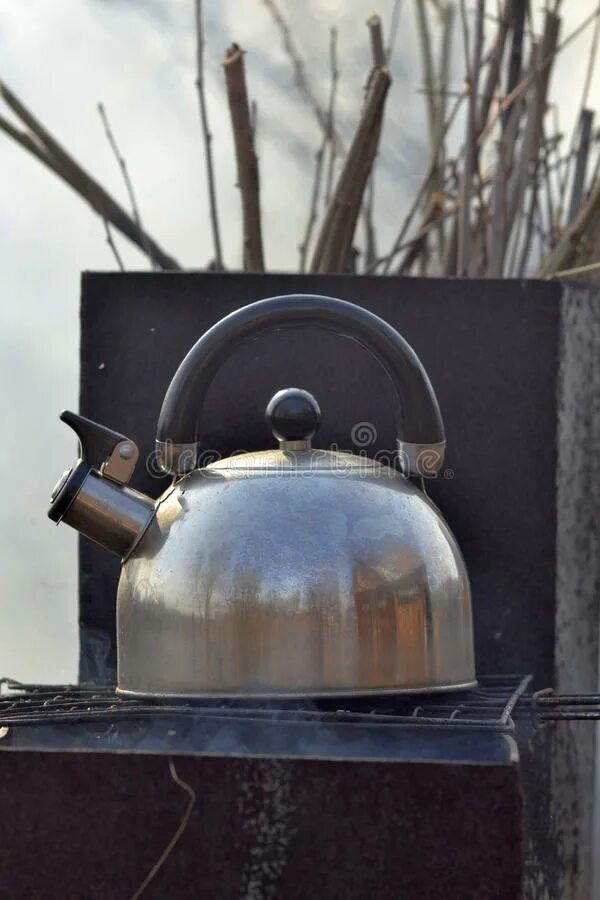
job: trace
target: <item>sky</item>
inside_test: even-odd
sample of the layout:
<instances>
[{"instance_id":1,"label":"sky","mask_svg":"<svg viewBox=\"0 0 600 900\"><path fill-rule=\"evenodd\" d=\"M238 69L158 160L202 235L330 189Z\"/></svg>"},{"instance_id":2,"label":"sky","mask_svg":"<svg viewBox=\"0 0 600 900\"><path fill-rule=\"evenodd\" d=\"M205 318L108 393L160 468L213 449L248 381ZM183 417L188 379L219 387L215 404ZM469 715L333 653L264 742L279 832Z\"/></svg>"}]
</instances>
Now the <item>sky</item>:
<instances>
[{"instance_id":1,"label":"sky","mask_svg":"<svg viewBox=\"0 0 600 900\"><path fill-rule=\"evenodd\" d=\"M116 269L101 221L74 192L0 133L0 257L2 265L0 408L5 426L0 455L5 486L0 521L0 674L31 681L63 682L77 679L76 535L68 527L55 527L46 517L50 489L76 456L71 432L57 420L62 408L77 409L79 283L81 271ZM129 170L145 228L187 268L204 268L212 256L202 142L195 85L195 36L193 0L0 0L0 76L83 166L126 207L128 202L121 174L107 142L96 106L101 100ZM220 61L232 40L244 48L249 93L258 105L257 148L259 156L266 265L271 270L297 270L298 246L306 222L319 130L313 114L298 93L279 32L263 0L205 0L206 88L215 159L219 211L226 266L238 269L241 259L241 232L234 156ZM390 246L427 165L426 121L412 0L404 0L391 68L393 83L387 105L376 183L376 214L380 246ZM393 0L280 0L279 6L290 23L312 84L324 107L328 96L330 27L337 27L340 77L337 124L347 141L353 133L371 60L365 19L376 10L388 26ZM563 52L550 91L559 109L562 128L569 129L578 110L592 27ZM564 4L562 34L566 37L594 8L596 0L571 0ZM148 269L147 259L124 238L114 236L127 271ZM455 33L450 85L459 91L464 72L458 27ZM592 106L599 106L600 72L597 66L590 95Z\"/></svg>"}]
</instances>

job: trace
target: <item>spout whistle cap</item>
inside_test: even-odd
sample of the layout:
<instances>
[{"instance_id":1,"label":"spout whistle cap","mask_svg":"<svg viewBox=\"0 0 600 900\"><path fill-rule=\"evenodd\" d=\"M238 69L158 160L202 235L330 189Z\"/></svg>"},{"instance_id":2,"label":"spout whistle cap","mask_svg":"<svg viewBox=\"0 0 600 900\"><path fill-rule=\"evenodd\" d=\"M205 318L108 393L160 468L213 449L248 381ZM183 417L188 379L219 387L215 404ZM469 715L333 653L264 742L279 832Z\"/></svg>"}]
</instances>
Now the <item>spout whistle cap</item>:
<instances>
[{"instance_id":1,"label":"spout whistle cap","mask_svg":"<svg viewBox=\"0 0 600 900\"><path fill-rule=\"evenodd\" d=\"M53 490L51 498L51 503L48 513L48 517L57 523L61 521L83 484L90 471L89 466L80 459L70 471L66 473Z\"/></svg>"}]
</instances>

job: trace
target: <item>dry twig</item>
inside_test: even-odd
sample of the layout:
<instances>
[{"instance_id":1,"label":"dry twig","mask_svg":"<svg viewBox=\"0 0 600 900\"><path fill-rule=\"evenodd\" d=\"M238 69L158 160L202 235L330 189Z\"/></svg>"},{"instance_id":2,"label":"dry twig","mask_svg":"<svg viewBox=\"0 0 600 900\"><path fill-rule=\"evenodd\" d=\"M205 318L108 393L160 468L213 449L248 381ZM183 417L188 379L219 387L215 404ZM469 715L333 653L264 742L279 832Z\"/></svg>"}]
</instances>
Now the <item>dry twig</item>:
<instances>
[{"instance_id":1,"label":"dry twig","mask_svg":"<svg viewBox=\"0 0 600 900\"><path fill-rule=\"evenodd\" d=\"M301 55L296 46L290 27L283 16L275 0L262 0L270 12L281 33L283 45L292 64L296 86L305 100L312 110L323 132L327 132L328 126L328 115L321 105L308 79L304 62ZM345 151L343 139L338 131L334 130L333 136L336 146L336 153L341 154Z\"/></svg>"},{"instance_id":2,"label":"dry twig","mask_svg":"<svg viewBox=\"0 0 600 900\"><path fill-rule=\"evenodd\" d=\"M315 164L313 182L310 200L309 214L302 242L299 247L299 271L303 274L306 270L307 255L313 231L317 218L317 210L321 187L324 156L326 138L323 138L321 143L315 154Z\"/></svg>"},{"instance_id":3,"label":"dry twig","mask_svg":"<svg viewBox=\"0 0 600 900\"><path fill-rule=\"evenodd\" d=\"M568 218L568 222L573 221L581 205L584 190L590 147L594 115L593 111L588 109L582 109L579 122L579 144L576 156L575 167Z\"/></svg>"},{"instance_id":4,"label":"dry twig","mask_svg":"<svg viewBox=\"0 0 600 900\"><path fill-rule=\"evenodd\" d=\"M364 201L362 209L365 233L365 241L364 264L367 268L373 264L377 258L377 245L376 230L374 220L375 174L374 169L370 175L366 187ZM385 67L387 63L387 56L384 45L382 25L380 17L374 13L366 22L370 35L372 62L374 70Z\"/></svg>"},{"instance_id":5,"label":"dry twig","mask_svg":"<svg viewBox=\"0 0 600 900\"><path fill-rule=\"evenodd\" d=\"M264 265L261 222L258 160L255 153L245 75L243 52L237 44L232 44L225 56L223 63L236 155L238 179L242 202L243 234L243 266L245 271L264 271Z\"/></svg>"},{"instance_id":6,"label":"dry twig","mask_svg":"<svg viewBox=\"0 0 600 900\"><path fill-rule=\"evenodd\" d=\"M426 4L425 0L418 0L416 7L416 19L426 100L428 125L429 152L436 161L424 193L423 216L421 231L427 222L430 206L430 196L443 193L444 140L440 139L446 116L446 105L449 94L447 87L451 50L455 8L453 2L436 3L442 26L441 45L438 71L435 66ZM438 253L441 259L444 252L444 237L443 226L437 230ZM427 240L422 240L419 248L424 255L427 250ZM406 258L401 267L402 270L407 262ZM415 252L413 247L408 255Z\"/></svg>"},{"instance_id":7,"label":"dry twig","mask_svg":"<svg viewBox=\"0 0 600 900\"><path fill-rule=\"evenodd\" d=\"M385 51L385 57L386 65L389 65L392 57L400 21L401 6L402 4L401 0L395 0L391 15L388 42Z\"/></svg>"},{"instance_id":8,"label":"dry twig","mask_svg":"<svg viewBox=\"0 0 600 900\"><path fill-rule=\"evenodd\" d=\"M584 274L588 274L593 272L600 271L600 262L590 264L561 271L554 272L552 275L547 276L547 280L553 279L573 277Z\"/></svg>"},{"instance_id":9,"label":"dry twig","mask_svg":"<svg viewBox=\"0 0 600 900\"><path fill-rule=\"evenodd\" d=\"M523 41L525 29L525 19L527 3L522 0L513 0L510 13L511 27L511 45L509 54L507 80L505 94L509 95L518 83L522 76ZM509 107L504 113L503 122L504 128L506 128L513 109Z\"/></svg>"},{"instance_id":10,"label":"dry twig","mask_svg":"<svg viewBox=\"0 0 600 900\"><path fill-rule=\"evenodd\" d=\"M100 101L97 106L107 139L121 171L131 207L134 220L140 231L140 234L144 235L139 208L136 199L125 158L121 154L109 122L107 114L103 104ZM150 260L153 270L157 267L151 255L146 240L144 243L144 249ZM106 219L104 220L106 226Z\"/></svg>"},{"instance_id":11,"label":"dry twig","mask_svg":"<svg viewBox=\"0 0 600 900\"><path fill-rule=\"evenodd\" d=\"M335 108L339 78L337 51L337 29L333 28L330 31L329 58L330 62L331 83L327 119L327 128L325 136L329 149L329 154L325 190L325 207L329 208L333 186L335 166L337 155L337 145L334 139L335 129Z\"/></svg>"},{"instance_id":12,"label":"dry twig","mask_svg":"<svg viewBox=\"0 0 600 900\"><path fill-rule=\"evenodd\" d=\"M532 71L536 73L531 82L533 89L529 94L526 123L519 153L519 165L514 168L508 187L507 207L508 227L509 231L519 210L521 210L528 181L532 177L540 151L551 69L555 59L561 20L549 11L546 16L542 45L533 47L532 58Z\"/></svg>"},{"instance_id":13,"label":"dry twig","mask_svg":"<svg viewBox=\"0 0 600 900\"><path fill-rule=\"evenodd\" d=\"M327 178L333 177L332 172L335 156L335 146L332 140L332 133L335 99L339 74L337 68L337 30L332 28L330 34L330 56L331 74L330 91L328 107L328 119L330 126L323 136L320 145L315 154L315 167L308 219L303 240L299 248L300 260L300 272L305 272L308 252L314 228L317 218L317 213L320 196L325 153L329 145L329 162L331 169L327 174ZM328 183L327 190L331 189Z\"/></svg>"},{"instance_id":14,"label":"dry twig","mask_svg":"<svg viewBox=\"0 0 600 900\"><path fill-rule=\"evenodd\" d=\"M214 260L214 268L220 270L224 269L221 244L212 151L212 135L209 125L204 86L204 40L202 6L202 0L195 0L195 18L197 41L197 66L196 85L198 94L201 123L204 143L206 174L209 198L211 224L213 240Z\"/></svg>"},{"instance_id":15,"label":"dry twig","mask_svg":"<svg viewBox=\"0 0 600 900\"><path fill-rule=\"evenodd\" d=\"M390 268L403 243L409 228L427 190L432 175L435 170L439 153L447 134L455 119L461 104L467 94L465 89L461 94L457 97L440 134L437 145L434 149L431 160L420 187L415 196L392 247L388 255L377 263L383 263L382 274L388 274Z\"/></svg>"},{"instance_id":16,"label":"dry twig","mask_svg":"<svg viewBox=\"0 0 600 900\"><path fill-rule=\"evenodd\" d=\"M550 59L545 58L540 61L539 65L526 75L504 98L499 105L495 114L489 117L487 123L480 136L478 141L481 145L489 134L500 116L510 108L515 101L521 97L542 69L549 63ZM583 20L555 49L553 55L556 56L583 32L588 25L600 15L600 3L595 11Z\"/></svg>"},{"instance_id":17,"label":"dry twig","mask_svg":"<svg viewBox=\"0 0 600 900\"><path fill-rule=\"evenodd\" d=\"M381 20L378 14L372 14L367 21L367 26L369 30L370 37L373 66L382 68L386 66L387 62L386 52L384 46L382 27Z\"/></svg>"},{"instance_id":18,"label":"dry twig","mask_svg":"<svg viewBox=\"0 0 600 900\"><path fill-rule=\"evenodd\" d=\"M3 82L0 82L0 95L16 115L28 128L30 132L21 132L4 119L0 119L0 128L14 140L59 176L89 204L100 217L107 220L154 260L161 269L179 270L180 266L173 257L169 256L132 218L67 152Z\"/></svg>"},{"instance_id":19,"label":"dry twig","mask_svg":"<svg viewBox=\"0 0 600 900\"><path fill-rule=\"evenodd\" d=\"M586 202L576 217L564 232L551 252L545 259L538 273L538 277L552 277L556 272L567 269L575 258L588 230L600 220L600 177L595 183Z\"/></svg>"},{"instance_id":20,"label":"dry twig","mask_svg":"<svg viewBox=\"0 0 600 900\"><path fill-rule=\"evenodd\" d=\"M504 7L499 21L496 39L489 55L489 62L485 82L481 94L481 101L478 113L477 132L481 133L486 124L494 96L498 87L505 47L511 23L511 17L514 0L504 0Z\"/></svg>"},{"instance_id":21,"label":"dry twig","mask_svg":"<svg viewBox=\"0 0 600 900\"><path fill-rule=\"evenodd\" d=\"M177 828L158 859L152 867L144 880L129 900L138 900L142 896L146 889L158 873L176 846L187 827L192 813L196 803L196 793L193 787L181 778L178 774L173 760L169 759L168 764L171 777L177 786L187 794L188 800L185 811Z\"/></svg>"},{"instance_id":22,"label":"dry twig","mask_svg":"<svg viewBox=\"0 0 600 900\"><path fill-rule=\"evenodd\" d=\"M461 14L465 36L465 49L467 64L467 81L469 92L469 106L467 118L467 129L461 193L463 201L458 213L457 275L467 276L471 252L471 226L470 219L473 178L478 167L477 136L477 97L483 45L483 28L484 0L478 0L476 14L474 47L472 60L469 59L469 44L464 0L461 0Z\"/></svg>"},{"instance_id":23,"label":"dry twig","mask_svg":"<svg viewBox=\"0 0 600 900\"><path fill-rule=\"evenodd\" d=\"M361 118L338 180L332 201L321 227L311 266L312 272L328 272L343 271L348 264L352 249L352 242L363 195L375 158L382 124L385 100L390 84L390 77L387 69L377 69L373 72Z\"/></svg>"},{"instance_id":24,"label":"dry twig","mask_svg":"<svg viewBox=\"0 0 600 900\"><path fill-rule=\"evenodd\" d=\"M112 235L108 221L104 217L103 221L105 232L107 242L114 256L120 271L126 271L122 261L121 257L115 244Z\"/></svg>"},{"instance_id":25,"label":"dry twig","mask_svg":"<svg viewBox=\"0 0 600 900\"><path fill-rule=\"evenodd\" d=\"M436 77L434 67L430 33L425 0L418 0L415 7L417 28L421 55L428 122L428 129L430 152L433 156L433 147L437 145L439 133L438 122L438 102ZM435 191L439 189L439 175L437 165L432 172L430 190ZM440 155L438 152L437 161L439 162Z\"/></svg>"}]
</instances>

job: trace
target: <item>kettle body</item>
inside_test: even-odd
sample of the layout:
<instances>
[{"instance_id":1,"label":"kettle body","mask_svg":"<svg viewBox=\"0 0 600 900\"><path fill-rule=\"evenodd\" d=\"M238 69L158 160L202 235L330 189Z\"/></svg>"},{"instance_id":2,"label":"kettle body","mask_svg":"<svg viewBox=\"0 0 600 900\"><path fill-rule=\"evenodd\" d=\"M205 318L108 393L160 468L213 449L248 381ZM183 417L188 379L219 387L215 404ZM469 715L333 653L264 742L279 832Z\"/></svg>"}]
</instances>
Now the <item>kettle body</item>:
<instances>
[{"instance_id":1,"label":"kettle body","mask_svg":"<svg viewBox=\"0 0 600 900\"><path fill-rule=\"evenodd\" d=\"M460 550L438 510L407 478L376 462L335 452L278 450L235 457L187 475L157 504L156 518L122 568L117 601L118 674L120 692L149 695L322 695L428 691L466 688L474 683L469 583Z\"/></svg>"},{"instance_id":2,"label":"kettle body","mask_svg":"<svg viewBox=\"0 0 600 900\"><path fill-rule=\"evenodd\" d=\"M118 692L128 695L154 697L213 697L324 696L459 690L475 685L471 599L466 567L456 541L438 509L412 479L435 476L442 465L445 441L443 426L433 388L413 350L390 325L365 310L337 299L310 295L293 295L256 302L221 320L196 343L175 374L165 398L158 425L156 448L162 468L174 474L171 487L155 502L127 486L139 452L131 439L68 412L61 417L78 432L81 458L54 490L49 516L64 521L123 557L117 604ZM383 462L356 455L312 448L312 440L321 419L316 398L295 387L278 392L267 406L267 419L279 448L236 456L197 469L202 447L200 405L219 365L236 345L262 331L312 323L357 340L383 364L395 389L398 442L396 459Z\"/></svg>"}]
</instances>

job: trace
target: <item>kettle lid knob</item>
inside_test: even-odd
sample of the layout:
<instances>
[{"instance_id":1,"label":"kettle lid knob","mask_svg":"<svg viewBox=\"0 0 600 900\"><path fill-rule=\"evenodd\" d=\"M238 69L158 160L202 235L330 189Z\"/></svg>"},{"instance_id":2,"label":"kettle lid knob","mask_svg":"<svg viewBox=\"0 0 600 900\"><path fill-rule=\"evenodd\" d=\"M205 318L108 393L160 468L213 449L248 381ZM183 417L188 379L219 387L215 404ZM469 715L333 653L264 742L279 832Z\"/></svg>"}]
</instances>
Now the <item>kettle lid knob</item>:
<instances>
[{"instance_id":1,"label":"kettle lid knob","mask_svg":"<svg viewBox=\"0 0 600 900\"><path fill-rule=\"evenodd\" d=\"M310 445L310 440L319 427L321 416L319 404L313 395L306 391L298 388L288 388L279 391L272 397L267 406L265 414L267 423L283 449L308 449Z\"/></svg>"}]
</instances>

